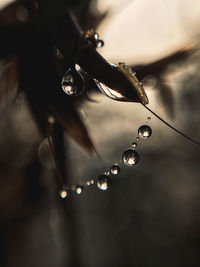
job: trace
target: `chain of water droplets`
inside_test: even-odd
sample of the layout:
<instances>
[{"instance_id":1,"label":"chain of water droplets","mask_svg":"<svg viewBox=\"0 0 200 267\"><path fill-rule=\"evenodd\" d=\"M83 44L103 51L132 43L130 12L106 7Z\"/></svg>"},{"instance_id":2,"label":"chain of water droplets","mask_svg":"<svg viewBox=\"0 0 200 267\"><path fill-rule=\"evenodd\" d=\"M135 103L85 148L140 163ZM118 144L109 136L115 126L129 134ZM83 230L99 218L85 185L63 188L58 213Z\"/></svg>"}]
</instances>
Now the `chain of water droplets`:
<instances>
[{"instance_id":1,"label":"chain of water droplets","mask_svg":"<svg viewBox=\"0 0 200 267\"><path fill-rule=\"evenodd\" d=\"M80 182L79 184L75 185L66 185L64 184L62 188L59 192L59 196L64 199L68 197L73 190L76 194L80 195L84 192L85 188L92 185L96 185L99 189L103 191L107 191L110 187L112 183L112 177L117 176L121 172L121 168L117 162L110 167L110 169L97 177L93 179L90 179L84 182ZM84 80L81 74L77 68L78 67L75 63L74 67L70 68L64 73L61 84L63 91L70 96L75 96L79 95L83 92L84 88ZM125 150L122 155L122 163L128 166L132 166L136 165L139 161L139 155L136 150L137 144L139 139L147 139L152 135L152 131L148 123L151 118L148 116L146 124L139 127L138 132L138 136L128 149ZM95 48L102 47L104 43L102 40L99 40L99 35L92 30L90 30L85 33L85 37ZM105 88L107 86L101 83L97 83L98 87L100 86L100 90L109 97L112 98L109 94L105 93ZM112 90L112 95L117 93ZM106 92L111 90L110 88L106 90ZM136 79L135 75L133 79ZM50 124L52 122L49 120Z\"/></svg>"},{"instance_id":2,"label":"chain of water droplets","mask_svg":"<svg viewBox=\"0 0 200 267\"><path fill-rule=\"evenodd\" d=\"M95 178L86 180L87 181L82 181L77 184L67 185L68 184L63 184L62 188L58 193L60 198L64 199L70 196L70 193L75 192L76 195L82 195L86 188L93 185L96 185L99 190L106 191L111 187L112 183L112 178L117 175L119 175L122 170L122 168L117 162L110 167L110 169L104 172L100 175ZM148 139L152 134L152 130L150 126L148 125L150 120L151 120L151 117L148 117L146 123L138 128L138 135L135 140L135 141L131 143L130 147L126 149L125 150L122 155L121 162L126 165L131 167L136 165L139 161L139 155L136 149L138 144L139 139ZM53 123L56 121L51 117L50 116L48 121L49 123Z\"/></svg>"}]
</instances>

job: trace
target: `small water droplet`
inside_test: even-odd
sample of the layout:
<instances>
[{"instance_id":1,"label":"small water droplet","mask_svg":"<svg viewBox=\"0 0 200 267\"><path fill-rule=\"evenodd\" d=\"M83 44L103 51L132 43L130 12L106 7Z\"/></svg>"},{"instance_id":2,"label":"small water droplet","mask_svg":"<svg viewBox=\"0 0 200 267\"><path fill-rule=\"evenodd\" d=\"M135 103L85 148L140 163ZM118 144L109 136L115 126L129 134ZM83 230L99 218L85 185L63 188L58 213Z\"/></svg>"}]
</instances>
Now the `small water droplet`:
<instances>
[{"instance_id":1,"label":"small water droplet","mask_svg":"<svg viewBox=\"0 0 200 267\"><path fill-rule=\"evenodd\" d=\"M122 159L125 165L132 166L137 164L139 160L139 155L136 150L132 149L128 149L126 150L125 150L122 156Z\"/></svg>"},{"instance_id":2,"label":"small water droplet","mask_svg":"<svg viewBox=\"0 0 200 267\"><path fill-rule=\"evenodd\" d=\"M59 192L59 196L63 199L64 199L68 196L68 192L66 190L62 190Z\"/></svg>"},{"instance_id":3,"label":"small water droplet","mask_svg":"<svg viewBox=\"0 0 200 267\"><path fill-rule=\"evenodd\" d=\"M94 179L91 179L90 181L92 185L95 183Z\"/></svg>"},{"instance_id":4,"label":"small water droplet","mask_svg":"<svg viewBox=\"0 0 200 267\"><path fill-rule=\"evenodd\" d=\"M131 146L134 148L138 147L137 146L137 142L132 142Z\"/></svg>"},{"instance_id":5,"label":"small water droplet","mask_svg":"<svg viewBox=\"0 0 200 267\"><path fill-rule=\"evenodd\" d=\"M105 191L108 190L108 189L111 185L111 181L110 177L104 174L102 175L100 175L97 179L97 187L101 190Z\"/></svg>"},{"instance_id":6,"label":"small water droplet","mask_svg":"<svg viewBox=\"0 0 200 267\"><path fill-rule=\"evenodd\" d=\"M120 168L118 164L114 164L111 168L110 170L111 174L116 175L118 175L120 172Z\"/></svg>"},{"instance_id":7,"label":"small water droplet","mask_svg":"<svg viewBox=\"0 0 200 267\"><path fill-rule=\"evenodd\" d=\"M92 185L91 184L91 181L87 181L86 184L88 186Z\"/></svg>"},{"instance_id":8,"label":"small water droplet","mask_svg":"<svg viewBox=\"0 0 200 267\"><path fill-rule=\"evenodd\" d=\"M105 175L109 176L110 175L110 171L108 171L104 172Z\"/></svg>"},{"instance_id":9,"label":"small water droplet","mask_svg":"<svg viewBox=\"0 0 200 267\"><path fill-rule=\"evenodd\" d=\"M139 126L138 133L141 138L145 139L149 138L152 134L152 130L151 130L150 126L146 125L142 125L140 128Z\"/></svg>"},{"instance_id":10,"label":"small water droplet","mask_svg":"<svg viewBox=\"0 0 200 267\"><path fill-rule=\"evenodd\" d=\"M138 137L136 137L136 141L139 141L140 138Z\"/></svg>"},{"instance_id":11,"label":"small water droplet","mask_svg":"<svg viewBox=\"0 0 200 267\"><path fill-rule=\"evenodd\" d=\"M156 87L158 82L156 77L152 75L147 75L143 80L143 87L146 89L152 89Z\"/></svg>"},{"instance_id":12,"label":"small water droplet","mask_svg":"<svg viewBox=\"0 0 200 267\"><path fill-rule=\"evenodd\" d=\"M62 86L63 91L67 94L71 96L75 96L80 94L83 92L84 88L84 83L82 75L74 69L72 69L70 68L63 76L61 84Z\"/></svg>"},{"instance_id":13,"label":"small water droplet","mask_svg":"<svg viewBox=\"0 0 200 267\"><path fill-rule=\"evenodd\" d=\"M97 48L100 48L104 46L104 41L102 40L98 40L97 43Z\"/></svg>"},{"instance_id":14,"label":"small water droplet","mask_svg":"<svg viewBox=\"0 0 200 267\"><path fill-rule=\"evenodd\" d=\"M100 39L99 38L99 34L95 32L94 31L94 35L93 35L96 40Z\"/></svg>"},{"instance_id":15,"label":"small water droplet","mask_svg":"<svg viewBox=\"0 0 200 267\"><path fill-rule=\"evenodd\" d=\"M83 187L81 186L76 186L76 193L79 195L83 193Z\"/></svg>"}]
</instances>

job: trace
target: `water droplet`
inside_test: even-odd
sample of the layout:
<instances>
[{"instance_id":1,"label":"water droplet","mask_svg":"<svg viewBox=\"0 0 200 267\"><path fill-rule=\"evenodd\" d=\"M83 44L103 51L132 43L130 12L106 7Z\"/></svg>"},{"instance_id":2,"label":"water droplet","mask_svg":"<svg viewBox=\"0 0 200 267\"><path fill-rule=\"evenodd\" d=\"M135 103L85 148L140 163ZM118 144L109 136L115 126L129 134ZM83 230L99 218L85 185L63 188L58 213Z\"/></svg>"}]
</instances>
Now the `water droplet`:
<instances>
[{"instance_id":1,"label":"water droplet","mask_svg":"<svg viewBox=\"0 0 200 267\"><path fill-rule=\"evenodd\" d=\"M83 187L81 186L76 186L76 193L79 195L83 193Z\"/></svg>"},{"instance_id":2,"label":"water droplet","mask_svg":"<svg viewBox=\"0 0 200 267\"><path fill-rule=\"evenodd\" d=\"M105 191L108 190L108 189L111 185L111 181L110 177L104 174L102 175L100 175L97 180L97 187L101 190Z\"/></svg>"},{"instance_id":3,"label":"water droplet","mask_svg":"<svg viewBox=\"0 0 200 267\"><path fill-rule=\"evenodd\" d=\"M61 84L62 86L63 91L67 94L71 96L76 96L82 93L84 89L84 81L82 75L74 69L72 69L70 68L63 76Z\"/></svg>"},{"instance_id":4,"label":"water droplet","mask_svg":"<svg viewBox=\"0 0 200 267\"><path fill-rule=\"evenodd\" d=\"M156 77L152 75L147 75L143 80L143 87L146 89L152 89L156 87L158 82Z\"/></svg>"},{"instance_id":5,"label":"water droplet","mask_svg":"<svg viewBox=\"0 0 200 267\"><path fill-rule=\"evenodd\" d=\"M110 170L111 174L116 175L118 175L120 172L120 168L118 164L114 164L111 168Z\"/></svg>"},{"instance_id":6,"label":"water droplet","mask_svg":"<svg viewBox=\"0 0 200 267\"><path fill-rule=\"evenodd\" d=\"M91 179L90 181L92 185L95 183L94 179Z\"/></svg>"},{"instance_id":7,"label":"water droplet","mask_svg":"<svg viewBox=\"0 0 200 267\"><path fill-rule=\"evenodd\" d=\"M137 146L137 142L132 142L132 144L131 144L133 148L136 148Z\"/></svg>"},{"instance_id":8,"label":"water droplet","mask_svg":"<svg viewBox=\"0 0 200 267\"><path fill-rule=\"evenodd\" d=\"M122 156L122 159L125 165L132 166L137 164L139 160L139 155L136 150L132 149L129 149L125 150L125 151Z\"/></svg>"},{"instance_id":9,"label":"water droplet","mask_svg":"<svg viewBox=\"0 0 200 267\"><path fill-rule=\"evenodd\" d=\"M138 133L141 138L145 139L149 138L152 134L152 130L151 130L150 126L146 125L142 125L140 128L139 126Z\"/></svg>"},{"instance_id":10,"label":"water droplet","mask_svg":"<svg viewBox=\"0 0 200 267\"><path fill-rule=\"evenodd\" d=\"M87 181L86 184L88 186L92 185L91 184L91 181Z\"/></svg>"},{"instance_id":11,"label":"water droplet","mask_svg":"<svg viewBox=\"0 0 200 267\"><path fill-rule=\"evenodd\" d=\"M138 137L136 137L136 141L139 141L140 138Z\"/></svg>"},{"instance_id":12,"label":"water droplet","mask_svg":"<svg viewBox=\"0 0 200 267\"><path fill-rule=\"evenodd\" d=\"M99 34L95 32L94 33L93 35L96 40L100 39L99 38Z\"/></svg>"},{"instance_id":13,"label":"water droplet","mask_svg":"<svg viewBox=\"0 0 200 267\"><path fill-rule=\"evenodd\" d=\"M53 160L49 146L48 140L46 137L41 143L38 149L38 154L39 160L42 165L47 168L54 168L55 166L55 164Z\"/></svg>"},{"instance_id":14,"label":"water droplet","mask_svg":"<svg viewBox=\"0 0 200 267\"><path fill-rule=\"evenodd\" d=\"M68 196L68 192L66 190L62 190L59 192L59 196L63 199L64 199Z\"/></svg>"},{"instance_id":15,"label":"water droplet","mask_svg":"<svg viewBox=\"0 0 200 267\"><path fill-rule=\"evenodd\" d=\"M105 175L109 176L110 175L110 171L108 171L104 172Z\"/></svg>"},{"instance_id":16,"label":"water droplet","mask_svg":"<svg viewBox=\"0 0 200 267\"><path fill-rule=\"evenodd\" d=\"M100 48L104 46L104 41L102 40L98 40L97 43L97 48Z\"/></svg>"}]
</instances>

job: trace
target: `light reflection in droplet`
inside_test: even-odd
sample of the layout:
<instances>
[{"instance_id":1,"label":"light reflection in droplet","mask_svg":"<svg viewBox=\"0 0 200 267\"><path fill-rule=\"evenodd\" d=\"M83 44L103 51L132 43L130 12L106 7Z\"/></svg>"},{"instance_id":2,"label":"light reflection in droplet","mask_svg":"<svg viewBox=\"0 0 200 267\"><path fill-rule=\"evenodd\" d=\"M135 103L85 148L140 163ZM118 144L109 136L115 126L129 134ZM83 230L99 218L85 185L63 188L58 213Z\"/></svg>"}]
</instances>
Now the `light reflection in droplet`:
<instances>
[{"instance_id":1,"label":"light reflection in droplet","mask_svg":"<svg viewBox=\"0 0 200 267\"><path fill-rule=\"evenodd\" d=\"M59 196L63 199L64 199L68 196L68 192L66 190L62 190L59 192Z\"/></svg>"},{"instance_id":2,"label":"light reflection in droplet","mask_svg":"<svg viewBox=\"0 0 200 267\"><path fill-rule=\"evenodd\" d=\"M76 193L79 195L83 193L83 187L81 186L76 186Z\"/></svg>"}]
</instances>

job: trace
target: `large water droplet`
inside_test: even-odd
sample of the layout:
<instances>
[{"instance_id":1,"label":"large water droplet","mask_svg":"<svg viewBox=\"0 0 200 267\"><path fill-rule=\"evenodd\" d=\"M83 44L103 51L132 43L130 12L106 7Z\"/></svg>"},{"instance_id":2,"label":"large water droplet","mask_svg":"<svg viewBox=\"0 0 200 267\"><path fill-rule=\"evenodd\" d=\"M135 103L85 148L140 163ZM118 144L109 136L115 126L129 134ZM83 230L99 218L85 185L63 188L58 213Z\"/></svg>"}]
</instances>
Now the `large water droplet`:
<instances>
[{"instance_id":1,"label":"large water droplet","mask_svg":"<svg viewBox=\"0 0 200 267\"><path fill-rule=\"evenodd\" d=\"M108 190L108 189L111 185L111 180L109 176L105 175L100 175L97 179L97 187L101 190L105 191Z\"/></svg>"},{"instance_id":2,"label":"large water droplet","mask_svg":"<svg viewBox=\"0 0 200 267\"><path fill-rule=\"evenodd\" d=\"M76 193L79 195L83 193L83 187L81 186L76 186Z\"/></svg>"},{"instance_id":3,"label":"large water droplet","mask_svg":"<svg viewBox=\"0 0 200 267\"><path fill-rule=\"evenodd\" d=\"M70 68L63 76L61 86L62 84L62 88L65 93L71 96L76 96L82 93L84 89L84 81L82 75L74 69L72 69Z\"/></svg>"},{"instance_id":4,"label":"large water droplet","mask_svg":"<svg viewBox=\"0 0 200 267\"><path fill-rule=\"evenodd\" d=\"M139 160L139 155L136 150L132 149L129 149L125 150L125 151L122 156L122 159L125 165L132 166L137 164Z\"/></svg>"},{"instance_id":5,"label":"large water droplet","mask_svg":"<svg viewBox=\"0 0 200 267\"><path fill-rule=\"evenodd\" d=\"M110 170L111 174L116 175L118 175L120 172L120 168L118 164L114 164L111 168Z\"/></svg>"},{"instance_id":6,"label":"large water droplet","mask_svg":"<svg viewBox=\"0 0 200 267\"><path fill-rule=\"evenodd\" d=\"M145 139L149 138L152 134L152 130L151 130L150 126L146 125L142 125L140 128L139 126L138 133L141 138Z\"/></svg>"}]
</instances>

